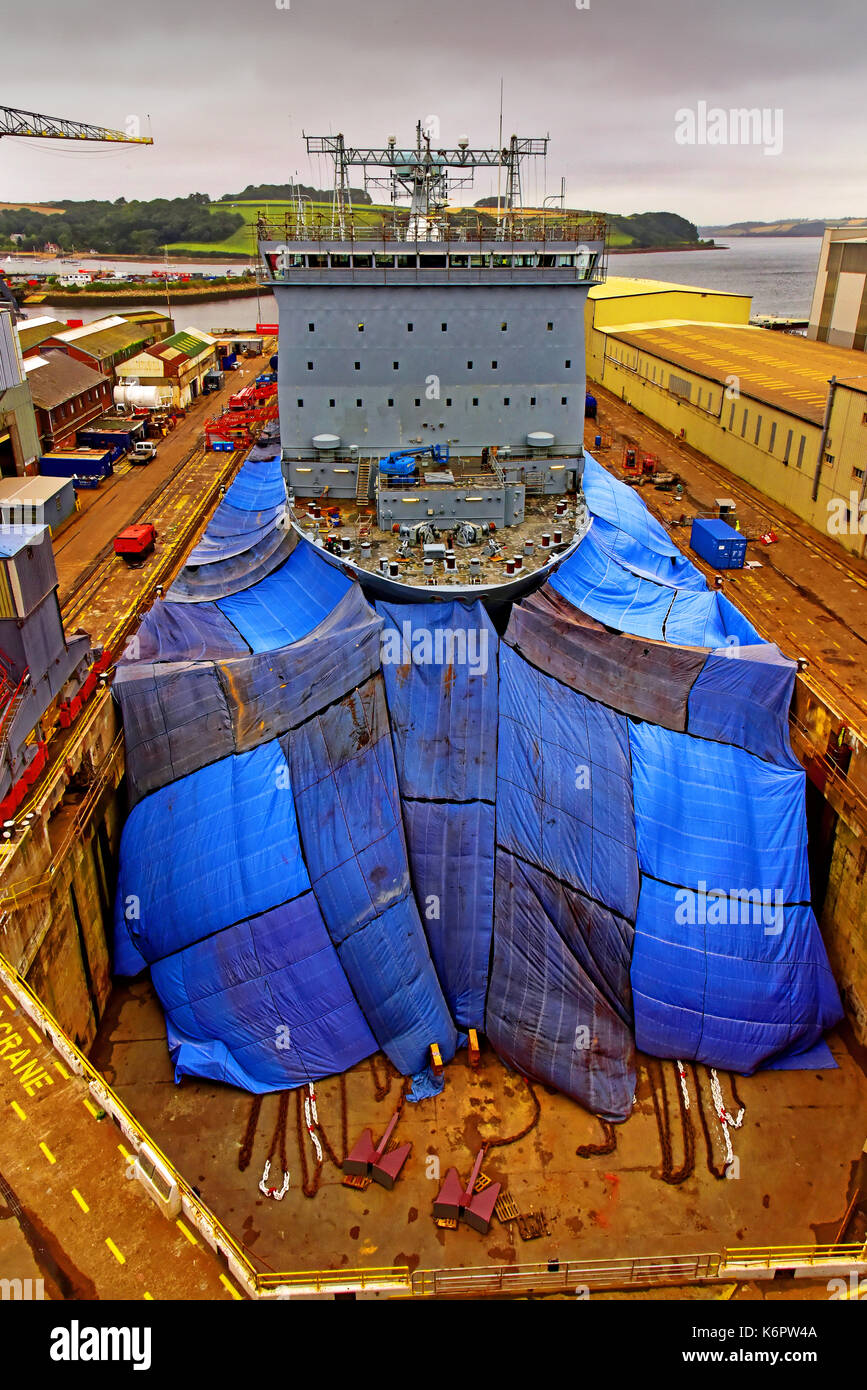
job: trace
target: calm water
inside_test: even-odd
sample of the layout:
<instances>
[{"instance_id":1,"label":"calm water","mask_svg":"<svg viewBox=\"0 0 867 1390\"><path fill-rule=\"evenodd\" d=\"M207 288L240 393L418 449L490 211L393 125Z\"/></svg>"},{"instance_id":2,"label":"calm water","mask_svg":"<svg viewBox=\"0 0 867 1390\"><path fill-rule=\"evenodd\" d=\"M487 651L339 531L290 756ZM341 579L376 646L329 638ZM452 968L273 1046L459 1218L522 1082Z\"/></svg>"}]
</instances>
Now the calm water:
<instances>
[{"instance_id":1,"label":"calm water","mask_svg":"<svg viewBox=\"0 0 867 1390\"><path fill-rule=\"evenodd\" d=\"M804 237L739 237L729 239L726 250L677 252L651 254L631 253L610 255L609 274L657 279L752 295L754 313L806 318L809 313L822 238Z\"/></svg>"},{"instance_id":2,"label":"calm water","mask_svg":"<svg viewBox=\"0 0 867 1390\"><path fill-rule=\"evenodd\" d=\"M610 256L609 274L669 281L753 295L753 313L808 317L821 243L821 238L742 237L730 239L727 250L658 253L627 253ZM256 322L277 322L277 308L273 296L263 294L260 298L229 298L171 307L178 328L190 326L208 331L221 328L254 329ZM161 268L159 261L127 262L96 262L83 258L57 268L65 272L98 264L133 273ZM78 317L89 323L112 309L67 305L58 311L60 318ZM228 265L215 262L210 265L177 265L180 270L204 269L206 273L225 273ZM22 259L15 261L16 270L44 270L48 262ZM44 313L51 305L28 308L28 316ZM160 303L153 304L133 307L160 308Z\"/></svg>"}]
</instances>

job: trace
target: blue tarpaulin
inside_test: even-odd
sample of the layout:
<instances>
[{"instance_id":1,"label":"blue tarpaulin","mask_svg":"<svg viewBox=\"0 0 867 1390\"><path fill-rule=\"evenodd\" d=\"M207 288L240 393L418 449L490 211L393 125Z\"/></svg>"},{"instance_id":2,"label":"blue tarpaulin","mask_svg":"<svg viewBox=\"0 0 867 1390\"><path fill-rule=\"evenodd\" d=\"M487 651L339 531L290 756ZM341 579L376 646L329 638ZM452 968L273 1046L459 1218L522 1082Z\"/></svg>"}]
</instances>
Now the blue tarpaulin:
<instances>
[{"instance_id":1,"label":"blue tarpaulin","mask_svg":"<svg viewBox=\"0 0 867 1390\"><path fill-rule=\"evenodd\" d=\"M320 556L309 542L301 539L280 569L252 587L217 602L217 606L246 640L254 652L268 651L296 641L311 631L347 592L352 581Z\"/></svg>"},{"instance_id":2,"label":"blue tarpaulin","mask_svg":"<svg viewBox=\"0 0 867 1390\"><path fill-rule=\"evenodd\" d=\"M382 636L383 668L413 884L439 979L455 1020L463 1028L483 1026L493 914L494 845L497 715L497 635L482 604L443 603L401 605L380 603L377 610L386 621Z\"/></svg>"},{"instance_id":3,"label":"blue tarpaulin","mask_svg":"<svg viewBox=\"0 0 867 1390\"><path fill-rule=\"evenodd\" d=\"M116 692L123 714L132 810L123 832L116 914L115 968L132 974L150 964L177 1073L205 1076L257 1091L295 1086L351 1065L380 1046L413 1084L412 1099L436 1092L427 1067L431 1042L449 1062L464 1028L480 1027L509 1065L570 1095L608 1121L631 1113L636 1044L649 1053L743 1071L816 1057L822 1033L840 1017L840 1003L810 904L803 775L786 732L795 670L679 552L636 494L588 459L585 474L591 529L543 589L514 607L502 642L479 603L368 604L350 578L277 522L284 508L280 463L267 443L246 464L178 583L179 600L155 604L117 671Z\"/></svg>"}]
</instances>

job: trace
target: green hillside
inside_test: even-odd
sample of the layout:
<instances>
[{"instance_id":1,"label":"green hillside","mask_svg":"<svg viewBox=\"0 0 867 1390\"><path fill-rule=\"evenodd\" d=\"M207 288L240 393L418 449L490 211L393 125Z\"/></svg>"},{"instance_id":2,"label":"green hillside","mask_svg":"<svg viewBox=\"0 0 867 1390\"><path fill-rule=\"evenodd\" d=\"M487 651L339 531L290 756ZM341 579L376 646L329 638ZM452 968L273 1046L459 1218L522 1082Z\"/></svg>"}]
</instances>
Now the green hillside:
<instances>
[{"instance_id":1,"label":"green hillside","mask_svg":"<svg viewBox=\"0 0 867 1390\"><path fill-rule=\"evenodd\" d=\"M701 244L695 224L676 214L667 212L624 214L601 214L609 223L609 245L615 249L641 249L657 247L692 246ZM240 215L245 221L223 240L209 243L182 241L168 244L171 252L215 255L224 254L256 256L256 224L259 213L264 212L279 216L295 209L290 200L221 200L211 206L211 213L228 212ZM390 208L382 205L354 205L353 220L364 225L377 225ZM327 221L331 214L330 202L306 203L307 215ZM467 210L468 215L491 216L490 208L483 204Z\"/></svg>"}]
</instances>

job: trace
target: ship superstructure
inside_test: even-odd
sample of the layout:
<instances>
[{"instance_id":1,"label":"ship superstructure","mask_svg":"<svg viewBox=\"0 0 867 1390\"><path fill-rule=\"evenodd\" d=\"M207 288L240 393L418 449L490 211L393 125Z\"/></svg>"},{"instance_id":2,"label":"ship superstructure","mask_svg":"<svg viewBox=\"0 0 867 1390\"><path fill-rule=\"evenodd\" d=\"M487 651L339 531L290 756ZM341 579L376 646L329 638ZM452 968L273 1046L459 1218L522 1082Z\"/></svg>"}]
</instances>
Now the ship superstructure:
<instances>
[{"instance_id":1,"label":"ship superstructure","mask_svg":"<svg viewBox=\"0 0 867 1390\"><path fill-rule=\"evenodd\" d=\"M584 305L588 291L605 273L605 225L597 219L580 220L558 208L524 213L520 195L522 160L545 155L548 138L513 138L503 149L437 148L418 126L415 149L399 149L393 136L383 148L350 148L342 136L306 137L310 153L331 155L336 169L331 215L313 220L302 203L279 221L260 218L259 242L267 283L276 296L280 320L278 377L282 454L298 528L379 591L421 585L453 595L465 586L497 586L501 597L510 596L552 568L579 535L585 516L580 492L584 398ZM496 168L506 190L501 208L448 209L450 189L468 182L479 168ZM351 207L348 169L363 167L366 186L389 186L391 209L374 225Z\"/></svg>"}]
</instances>

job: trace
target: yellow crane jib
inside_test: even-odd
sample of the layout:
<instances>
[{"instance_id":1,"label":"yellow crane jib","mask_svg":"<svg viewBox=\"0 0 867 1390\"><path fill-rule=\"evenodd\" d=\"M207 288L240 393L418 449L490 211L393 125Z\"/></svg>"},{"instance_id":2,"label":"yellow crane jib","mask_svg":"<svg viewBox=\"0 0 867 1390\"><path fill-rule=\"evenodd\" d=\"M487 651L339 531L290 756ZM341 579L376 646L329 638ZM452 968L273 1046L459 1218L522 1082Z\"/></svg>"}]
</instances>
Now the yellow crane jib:
<instances>
[{"instance_id":1,"label":"yellow crane jib","mask_svg":"<svg viewBox=\"0 0 867 1390\"><path fill-rule=\"evenodd\" d=\"M51 116L0 106L0 136L14 136L47 139L71 139L153 145L153 137L135 135L122 131Z\"/></svg>"}]
</instances>

